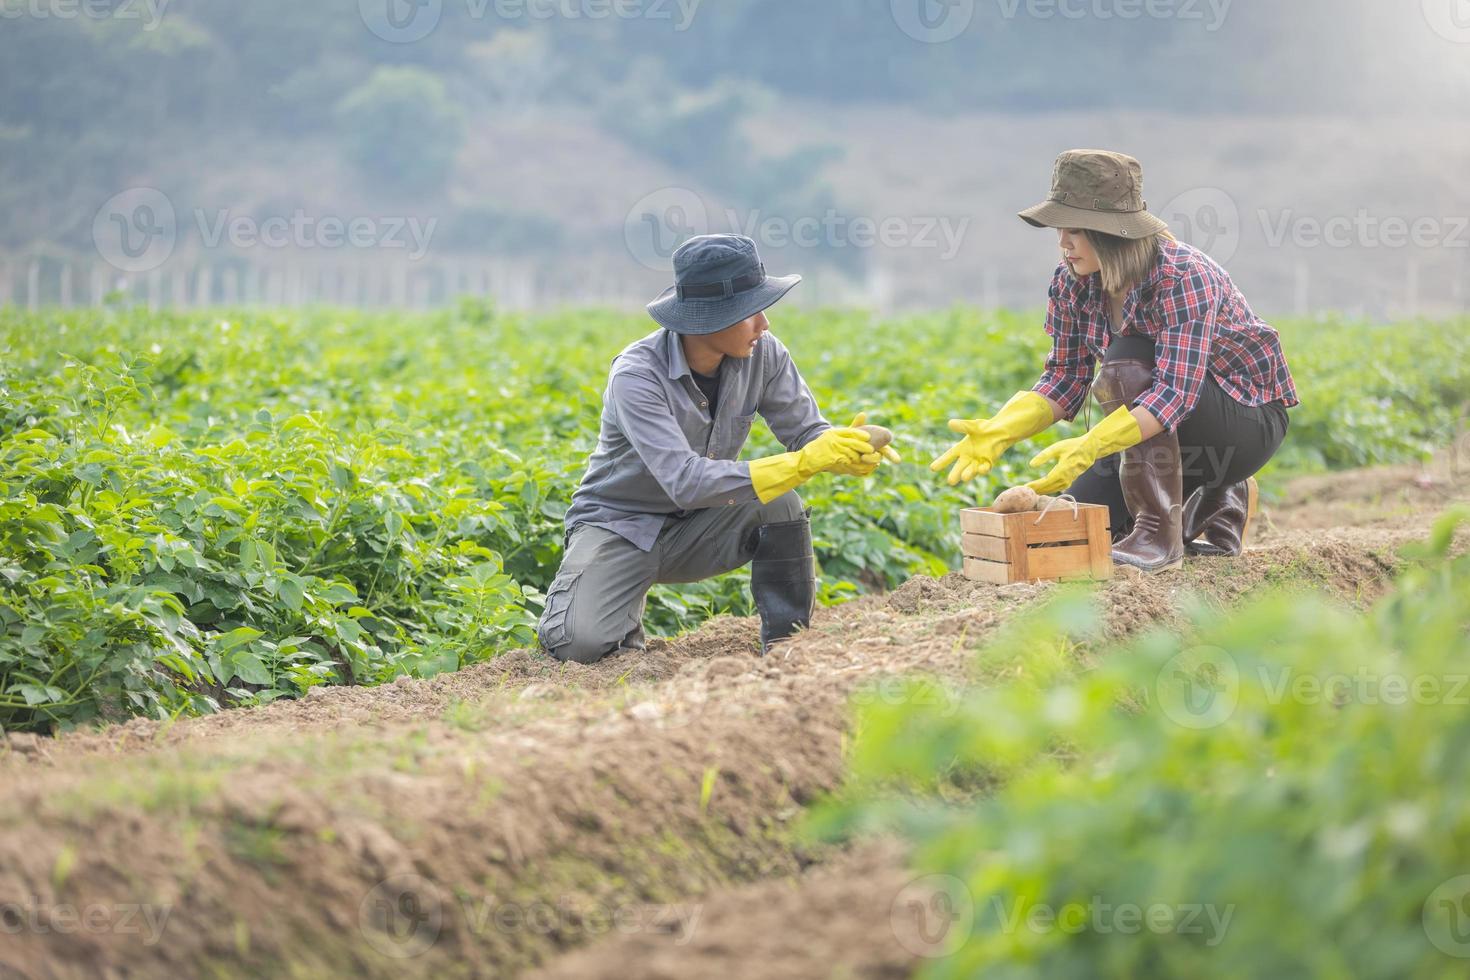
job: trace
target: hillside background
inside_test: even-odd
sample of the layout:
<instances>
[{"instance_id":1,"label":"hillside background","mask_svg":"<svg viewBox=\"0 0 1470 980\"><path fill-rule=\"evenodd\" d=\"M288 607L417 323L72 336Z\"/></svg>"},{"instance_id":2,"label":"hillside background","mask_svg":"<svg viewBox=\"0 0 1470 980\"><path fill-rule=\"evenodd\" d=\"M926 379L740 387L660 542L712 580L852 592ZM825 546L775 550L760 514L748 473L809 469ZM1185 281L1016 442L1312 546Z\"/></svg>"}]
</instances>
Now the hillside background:
<instances>
[{"instance_id":1,"label":"hillside background","mask_svg":"<svg viewBox=\"0 0 1470 980\"><path fill-rule=\"evenodd\" d=\"M799 301L903 310L954 305L1039 306L1053 264L1054 239L1019 223L1013 212L1045 196L1054 155L1072 145L1125 149L1145 162L1149 203L1181 236L1216 254L1268 316L1336 309L1378 318L1464 310L1470 302L1470 14L1462 0L1018 0L615 0L94 0L0 0L0 302L84 304L121 296L162 305L253 302L432 307L475 293L511 309L591 303L635 309L665 284L668 253L687 233L732 230L754 233L770 266L807 275ZM354 244L327 229L357 222L365 234Z\"/></svg>"}]
</instances>

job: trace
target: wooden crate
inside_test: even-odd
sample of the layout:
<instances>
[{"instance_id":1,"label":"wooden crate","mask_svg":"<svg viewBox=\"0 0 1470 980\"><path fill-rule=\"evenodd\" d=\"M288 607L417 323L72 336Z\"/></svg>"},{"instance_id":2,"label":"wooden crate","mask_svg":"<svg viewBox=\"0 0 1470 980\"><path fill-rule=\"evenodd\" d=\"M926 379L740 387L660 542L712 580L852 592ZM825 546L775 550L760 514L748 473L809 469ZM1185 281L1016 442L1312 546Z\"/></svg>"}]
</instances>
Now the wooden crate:
<instances>
[{"instance_id":1,"label":"wooden crate","mask_svg":"<svg viewBox=\"0 0 1470 980\"><path fill-rule=\"evenodd\" d=\"M1001 514L988 507L961 511L965 576L972 580L997 584L1081 577L1104 579L1113 577L1107 507L1080 503L1075 510L1064 502L1043 515L1038 511Z\"/></svg>"}]
</instances>

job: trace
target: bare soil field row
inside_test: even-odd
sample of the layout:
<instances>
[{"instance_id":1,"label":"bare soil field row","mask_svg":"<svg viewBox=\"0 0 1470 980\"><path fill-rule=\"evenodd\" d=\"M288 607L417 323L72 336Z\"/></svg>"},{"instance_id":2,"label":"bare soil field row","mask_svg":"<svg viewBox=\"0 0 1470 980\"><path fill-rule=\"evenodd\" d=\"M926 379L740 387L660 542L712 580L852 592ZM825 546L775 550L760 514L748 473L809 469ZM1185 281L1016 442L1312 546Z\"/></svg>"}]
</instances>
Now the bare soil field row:
<instances>
[{"instance_id":1,"label":"bare soil field row","mask_svg":"<svg viewBox=\"0 0 1470 980\"><path fill-rule=\"evenodd\" d=\"M756 656L756 621L719 618L684 637L588 668L564 667L533 651L518 651L452 675L376 688L315 689L306 699L167 724L143 720L49 740L11 736L0 750L0 916L0 977L221 975L506 976L541 967L547 976L692 976L714 972L769 976L897 976L913 966L889 921L893 899L906 880L900 849L882 842L842 851L807 844L795 828L807 805L841 785L852 695L881 677L925 671L957 684L976 683L973 654L998 627L1056 591L1051 585L985 586L954 576L913 579L897 591L821 611L811 629L765 660ZM1397 567L1396 549L1421 534L1448 502L1446 482L1413 470L1384 470L1292 483L1264 517L1260 536L1242 558L1191 560L1179 574L1098 585L1107 626L1079 657L1146 628L1184 628L1184 609L1196 598L1225 607L1268 584L1327 590L1356 605L1379 596Z\"/></svg>"}]
</instances>

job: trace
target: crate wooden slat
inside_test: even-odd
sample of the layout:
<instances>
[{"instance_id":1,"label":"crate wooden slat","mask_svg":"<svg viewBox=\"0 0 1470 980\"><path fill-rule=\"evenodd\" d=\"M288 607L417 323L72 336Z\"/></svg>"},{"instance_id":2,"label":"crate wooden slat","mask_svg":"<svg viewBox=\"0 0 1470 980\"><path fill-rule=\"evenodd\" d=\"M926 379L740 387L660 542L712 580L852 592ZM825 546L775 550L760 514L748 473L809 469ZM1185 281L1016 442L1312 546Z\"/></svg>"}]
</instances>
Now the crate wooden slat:
<instances>
[{"instance_id":1,"label":"crate wooden slat","mask_svg":"<svg viewBox=\"0 0 1470 980\"><path fill-rule=\"evenodd\" d=\"M1027 571L1030 578L1037 579L1057 579L1072 575L1091 575L1091 553L1087 542L1082 544L1048 548L1030 549L1028 553Z\"/></svg>"},{"instance_id":2,"label":"crate wooden slat","mask_svg":"<svg viewBox=\"0 0 1470 980\"><path fill-rule=\"evenodd\" d=\"M966 533L963 538L962 545L963 554L968 557L984 559L997 562L1007 562L1009 558L1006 539L986 535Z\"/></svg>"},{"instance_id":3,"label":"crate wooden slat","mask_svg":"<svg viewBox=\"0 0 1470 980\"><path fill-rule=\"evenodd\" d=\"M971 580L999 585L1011 584L1013 580L1011 576L1011 566L1003 563L973 558L965 557L963 570L965 577Z\"/></svg>"},{"instance_id":4,"label":"crate wooden slat","mask_svg":"<svg viewBox=\"0 0 1470 980\"><path fill-rule=\"evenodd\" d=\"M997 584L1078 577L1111 578L1113 574L1107 507L1079 503L1075 511L1069 504L1056 507L1044 514L1036 511L1001 515L989 508L966 509L960 515L965 575L973 580Z\"/></svg>"}]
</instances>

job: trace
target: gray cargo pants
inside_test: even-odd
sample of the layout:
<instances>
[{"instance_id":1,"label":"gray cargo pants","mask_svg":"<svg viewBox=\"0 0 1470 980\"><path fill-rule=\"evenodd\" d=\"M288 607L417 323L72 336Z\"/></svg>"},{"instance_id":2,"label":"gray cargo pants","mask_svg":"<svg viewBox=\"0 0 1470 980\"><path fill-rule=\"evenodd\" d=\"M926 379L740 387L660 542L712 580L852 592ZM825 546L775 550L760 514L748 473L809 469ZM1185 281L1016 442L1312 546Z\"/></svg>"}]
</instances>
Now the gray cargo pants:
<instances>
[{"instance_id":1,"label":"gray cargo pants","mask_svg":"<svg viewBox=\"0 0 1470 980\"><path fill-rule=\"evenodd\" d=\"M547 592L546 605L537 630L542 648L558 660L590 664L619 649L643 649L642 619L647 591L654 583L683 583L701 581L743 566L752 560L760 525L800 520L804 504L794 491L762 506L759 502L698 510L666 524L651 551L645 552L612 531L584 524L573 530L561 567Z\"/></svg>"}]
</instances>

